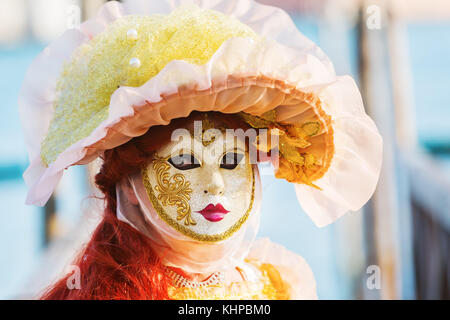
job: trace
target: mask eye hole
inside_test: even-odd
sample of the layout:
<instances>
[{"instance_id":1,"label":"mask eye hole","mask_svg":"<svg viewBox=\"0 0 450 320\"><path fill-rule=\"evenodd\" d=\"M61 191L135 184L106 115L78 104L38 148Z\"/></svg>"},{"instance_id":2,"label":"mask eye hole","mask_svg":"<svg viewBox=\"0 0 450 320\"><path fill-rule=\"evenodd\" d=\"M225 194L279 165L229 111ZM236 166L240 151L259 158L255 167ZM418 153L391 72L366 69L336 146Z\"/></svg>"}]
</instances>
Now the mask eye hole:
<instances>
[{"instance_id":1,"label":"mask eye hole","mask_svg":"<svg viewBox=\"0 0 450 320\"><path fill-rule=\"evenodd\" d=\"M240 163L244 156L242 153L230 152L228 153L226 153L221 160L220 167L221 168L231 170L236 168L239 163Z\"/></svg>"},{"instance_id":2,"label":"mask eye hole","mask_svg":"<svg viewBox=\"0 0 450 320\"><path fill-rule=\"evenodd\" d=\"M182 155L172 156L172 157L168 159L168 161L171 165L177 169L182 170L187 170L196 168L200 167L200 162L191 154L180 154Z\"/></svg>"}]
</instances>

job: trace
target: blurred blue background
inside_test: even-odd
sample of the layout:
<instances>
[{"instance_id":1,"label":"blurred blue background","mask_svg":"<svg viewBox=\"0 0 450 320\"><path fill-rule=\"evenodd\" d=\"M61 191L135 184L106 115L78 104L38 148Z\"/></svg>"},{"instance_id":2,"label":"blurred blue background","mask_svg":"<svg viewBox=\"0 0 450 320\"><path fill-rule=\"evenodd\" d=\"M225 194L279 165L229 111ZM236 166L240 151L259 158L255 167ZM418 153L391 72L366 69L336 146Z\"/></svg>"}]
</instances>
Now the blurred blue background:
<instances>
[{"instance_id":1,"label":"blurred blue background","mask_svg":"<svg viewBox=\"0 0 450 320\"><path fill-rule=\"evenodd\" d=\"M18 112L17 99L26 70L34 58L46 45L66 28L67 8L75 3L84 17L92 16L102 1L0 0L0 99L2 103L0 122L0 299L30 297L39 286L36 277L46 279L49 250L56 248L80 228L85 199L91 192L84 167L71 168L59 186L50 217L46 209L24 205L27 190L21 176L28 163ZM390 248L396 267L395 275L413 273L392 279L375 293L366 288L367 266L376 262L383 247L377 234L377 217L376 206L367 206L363 212L350 213L332 225L318 229L303 212L297 203L293 186L264 174L261 236L266 236L303 256L312 268L316 278L319 298L327 299L398 298L448 298L448 253L434 258L443 269L437 281L447 284L434 290L439 293L428 295L420 291L429 292L429 283L421 284L429 269L421 265L427 258L413 248L420 246L440 246L442 241L448 245L448 222L449 207L443 208L444 214L439 213L438 218L424 206L409 200L411 209L403 208L408 215L410 223L395 230ZM402 18L402 41L406 43L400 56L407 58L407 79L410 89L406 94L411 102L409 112L415 116L412 124L417 141L414 149L423 151L433 159L432 165L442 179L450 182L450 58L450 19L432 16L425 19ZM278 1L290 14L300 31L324 49L334 63L338 74L350 74L361 82L361 20L358 1L331 1ZM430 217L442 232L440 243L420 242L424 236L414 232L416 211ZM394 144L394 155L400 154L401 141ZM52 253L51 258L65 260L64 255ZM394 117L394 106L389 111L388 117ZM393 162L398 164L404 156L400 155ZM394 295L389 295L389 286L394 287ZM55 269L62 268L62 261ZM389 139L396 140L393 135Z\"/></svg>"}]
</instances>

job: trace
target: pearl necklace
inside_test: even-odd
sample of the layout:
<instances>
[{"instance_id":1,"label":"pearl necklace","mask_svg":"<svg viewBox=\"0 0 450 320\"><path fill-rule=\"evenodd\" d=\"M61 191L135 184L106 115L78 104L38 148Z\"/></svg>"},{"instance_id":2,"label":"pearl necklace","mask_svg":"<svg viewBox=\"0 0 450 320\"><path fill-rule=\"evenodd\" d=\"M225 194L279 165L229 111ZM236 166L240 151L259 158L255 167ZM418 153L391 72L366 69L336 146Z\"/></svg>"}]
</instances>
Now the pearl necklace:
<instances>
[{"instance_id":1,"label":"pearl necklace","mask_svg":"<svg viewBox=\"0 0 450 320\"><path fill-rule=\"evenodd\" d=\"M175 286L179 288L184 287L191 288L208 287L206 286L219 285L224 282L224 274L221 272L216 272L212 274L209 278L203 281L193 281L188 279L181 275L166 267L165 266L165 270L167 274L173 281Z\"/></svg>"}]
</instances>

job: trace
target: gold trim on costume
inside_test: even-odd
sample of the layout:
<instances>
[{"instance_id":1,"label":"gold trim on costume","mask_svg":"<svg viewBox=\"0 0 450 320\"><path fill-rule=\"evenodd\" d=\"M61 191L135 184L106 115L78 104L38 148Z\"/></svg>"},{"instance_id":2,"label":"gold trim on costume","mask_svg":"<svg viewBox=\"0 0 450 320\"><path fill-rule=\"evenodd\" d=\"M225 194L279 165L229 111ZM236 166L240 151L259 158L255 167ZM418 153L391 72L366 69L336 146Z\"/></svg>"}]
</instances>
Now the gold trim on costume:
<instances>
[{"instance_id":1,"label":"gold trim on costume","mask_svg":"<svg viewBox=\"0 0 450 320\"><path fill-rule=\"evenodd\" d=\"M258 280L254 282L246 280L241 282L233 282L225 284L204 286L200 287L178 287L171 285L168 289L169 295L171 299L180 300L194 299L203 300L207 299L214 300L235 300L239 299L250 300L286 300L290 299L291 293L291 287L282 277L280 272L274 265L253 260L248 262L258 268L261 274Z\"/></svg>"}]
</instances>

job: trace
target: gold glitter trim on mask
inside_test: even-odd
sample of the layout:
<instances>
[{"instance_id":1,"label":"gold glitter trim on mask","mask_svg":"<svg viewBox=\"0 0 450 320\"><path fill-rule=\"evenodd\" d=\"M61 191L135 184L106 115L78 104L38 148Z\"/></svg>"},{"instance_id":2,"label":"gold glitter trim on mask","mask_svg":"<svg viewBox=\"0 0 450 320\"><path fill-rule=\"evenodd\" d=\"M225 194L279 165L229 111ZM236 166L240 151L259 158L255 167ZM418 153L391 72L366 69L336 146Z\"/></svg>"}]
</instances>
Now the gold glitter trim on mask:
<instances>
[{"instance_id":1,"label":"gold glitter trim on mask","mask_svg":"<svg viewBox=\"0 0 450 320\"><path fill-rule=\"evenodd\" d=\"M205 147L209 145L215 141L216 137L215 135L207 136L206 134L209 129L215 129L215 126L213 122L208 119L206 114L204 120L202 120L202 128L203 126L202 133L202 143Z\"/></svg>"},{"instance_id":2,"label":"gold glitter trim on mask","mask_svg":"<svg viewBox=\"0 0 450 320\"><path fill-rule=\"evenodd\" d=\"M212 136L205 135L205 133L210 133L209 129L215 129L220 130L223 135L226 131L226 128L222 126L218 127L215 123L208 118L208 114L204 112L203 117L203 119L199 121L203 122L202 123L202 130L201 135L200 137L196 131L195 133L194 129L189 129L192 138L196 138L202 142L203 146L205 146L205 147L209 145L215 141L216 137L215 135L210 135Z\"/></svg>"},{"instance_id":3,"label":"gold glitter trim on mask","mask_svg":"<svg viewBox=\"0 0 450 320\"><path fill-rule=\"evenodd\" d=\"M163 158L155 157L152 162L153 168L156 172L157 186L155 186L155 190L159 192L157 199L165 206L177 206L177 214L178 212L177 220L184 220L184 224L187 226L197 224L191 217L191 208L188 202L192 190L190 187L190 182L186 180L185 176L179 173L177 173L171 176L168 171L170 166L167 162L169 157Z\"/></svg>"},{"instance_id":4,"label":"gold glitter trim on mask","mask_svg":"<svg viewBox=\"0 0 450 320\"><path fill-rule=\"evenodd\" d=\"M162 219L168 224L176 230L185 235L195 240L209 242L217 242L228 238L236 231L240 228L247 219L252 208L253 207L255 190L255 174L253 168L251 168L252 174L252 183L251 198L249 207L244 215L232 226L224 232L216 235L207 235L198 233L185 226L179 224L167 214L160 202L158 198L155 194L152 186L148 177L148 167L144 167L142 171L143 181L146 190L150 200L154 208L160 217Z\"/></svg>"}]
</instances>

